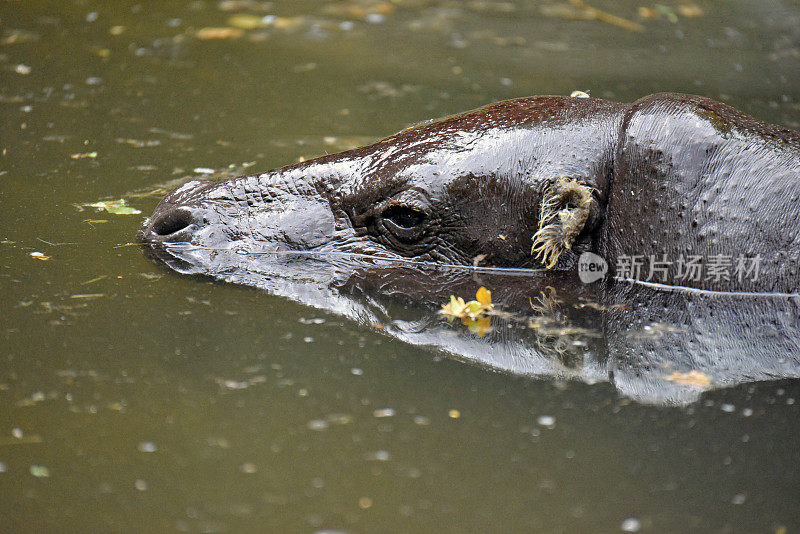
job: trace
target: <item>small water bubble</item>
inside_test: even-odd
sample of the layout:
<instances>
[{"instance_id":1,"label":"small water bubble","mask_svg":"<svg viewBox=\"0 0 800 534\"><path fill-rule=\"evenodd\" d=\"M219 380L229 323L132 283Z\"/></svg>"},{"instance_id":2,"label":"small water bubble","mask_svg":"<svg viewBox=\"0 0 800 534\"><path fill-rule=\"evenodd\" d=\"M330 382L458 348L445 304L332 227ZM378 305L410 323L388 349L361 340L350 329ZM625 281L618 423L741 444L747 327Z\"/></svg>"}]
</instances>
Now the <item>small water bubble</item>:
<instances>
[{"instance_id":1,"label":"small water bubble","mask_svg":"<svg viewBox=\"0 0 800 534\"><path fill-rule=\"evenodd\" d=\"M392 417L395 415L395 410L391 408L380 408L382 409L377 409L373 411L373 416L377 418Z\"/></svg>"},{"instance_id":2,"label":"small water bubble","mask_svg":"<svg viewBox=\"0 0 800 534\"><path fill-rule=\"evenodd\" d=\"M506 86L511 86L513 83L511 79L506 77L504 77L500 79L500 81L501 85Z\"/></svg>"},{"instance_id":3,"label":"small water bubble","mask_svg":"<svg viewBox=\"0 0 800 534\"><path fill-rule=\"evenodd\" d=\"M102 78L98 77L90 77L86 78L85 83L87 85L98 85L102 83Z\"/></svg>"},{"instance_id":4,"label":"small water bubble","mask_svg":"<svg viewBox=\"0 0 800 534\"><path fill-rule=\"evenodd\" d=\"M620 527L622 531L627 532L638 532L641 528L641 523L638 519L634 518L627 518L621 523Z\"/></svg>"},{"instance_id":5,"label":"small water bubble","mask_svg":"<svg viewBox=\"0 0 800 534\"><path fill-rule=\"evenodd\" d=\"M329 426L328 422L322 419L315 419L307 422L307 429L315 431L322 431L326 430Z\"/></svg>"},{"instance_id":6,"label":"small water bubble","mask_svg":"<svg viewBox=\"0 0 800 534\"><path fill-rule=\"evenodd\" d=\"M378 461L388 461L390 458L390 454L388 451L382 450L378 450L373 453L370 457L372 459Z\"/></svg>"},{"instance_id":7,"label":"small water bubble","mask_svg":"<svg viewBox=\"0 0 800 534\"><path fill-rule=\"evenodd\" d=\"M172 18L167 20L166 24L170 27L177 27L182 23L182 19L178 18Z\"/></svg>"},{"instance_id":8,"label":"small water bubble","mask_svg":"<svg viewBox=\"0 0 800 534\"><path fill-rule=\"evenodd\" d=\"M731 498L731 503L735 505L740 505L744 504L746 500L746 495L740 493L735 495Z\"/></svg>"},{"instance_id":9,"label":"small water bubble","mask_svg":"<svg viewBox=\"0 0 800 534\"><path fill-rule=\"evenodd\" d=\"M747 417L748 417L752 416L754 412L753 411L751 408L746 408L742 410L742 416Z\"/></svg>"},{"instance_id":10,"label":"small water bubble","mask_svg":"<svg viewBox=\"0 0 800 534\"><path fill-rule=\"evenodd\" d=\"M311 343L314 342L314 338L311 336L307 336L303 338L303 341L307 343Z\"/></svg>"},{"instance_id":11,"label":"small water bubble","mask_svg":"<svg viewBox=\"0 0 800 534\"><path fill-rule=\"evenodd\" d=\"M245 462L247 463L243 463L240 467L241 472L247 474L251 474L256 473L258 469L256 465L255 464L250 462Z\"/></svg>"},{"instance_id":12,"label":"small water bubble","mask_svg":"<svg viewBox=\"0 0 800 534\"><path fill-rule=\"evenodd\" d=\"M420 415L416 415L418 416L414 416L413 421L416 424L420 426L425 426L430 424L430 419L427 417Z\"/></svg>"},{"instance_id":13,"label":"small water bubble","mask_svg":"<svg viewBox=\"0 0 800 534\"><path fill-rule=\"evenodd\" d=\"M24 435L23 431L20 428L16 427L14 428L13 428L11 432L12 436L18 439L21 439Z\"/></svg>"},{"instance_id":14,"label":"small water bubble","mask_svg":"<svg viewBox=\"0 0 800 534\"><path fill-rule=\"evenodd\" d=\"M5 473L7 469L6 464L5 464L2 462L0 462L0 473Z\"/></svg>"},{"instance_id":15,"label":"small water bubble","mask_svg":"<svg viewBox=\"0 0 800 534\"><path fill-rule=\"evenodd\" d=\"M721 410L727 413L731 413L735 411L735 406L732 404L725 403L720 406Z\"/></svg>"},{"instance_id":16,"label":"small water bubble","mask_svg":"<svg viewBox=\"0 0 800 534\"><path fill-rule=\"evenodd\" d=\"M148 487L148 486L147 482L141 479L137 479L134 484L134 487L139 491L146 491Z\"/></svg>"},{"instance_id":17,"label":"small water bubble","mask_svg":"<svg viewBox=\"0 0 800 534\"><path fill-rule=\"evenodd\" d=\"M542 426L549 428L553 428L556 422L555 417L550 415L541 415L537 417L537 423Z\"/></svg>"},{"instance_id":18,"label":"small water bubble","mask_svg":"<svg viewBox=\"0 0 800 534\"><path fill-rule=\"evenodd\" d=\"M157 450L157 446L152 442L142 442L138 444L137 449L139 452L148 453L152 453Z\"/></svg>"},{"instance_id":19,"label":"small water bubble","mask_svg":"<svg viewBox=\"0 0 800 534\"><path fill-rule=\"evenodd\" d=\"M385 15L377 13L369 13L365 18L366 22L373 24L378 24L383 23L386 19Z\"/></svg>"},{"instance_id":20,"label":"small water bubble","mask_svg":"<svg viewBox=\"0 0 800 534\"><path fill-rule=\"evenodd\" d=\"M344 21L339 24L339 28L344 31L349 31L353 29L355 25L352 21Z\"/></svg>"},{"instance_id":21,"label":"small water bubble","mask_svg":"<svg viewBox=\"0 0 800 534\"><path fill-rule=\"evenodd\" d=\"M85 20L88 22L93 22L97 20L99 16L100 15L96 12L91 12L86 15Z\"/></svg>"},{"instance_id":22,"label":"small water bubble","mask_svg":"<svg viewBox=\"0 0 800 534\"><path fill-rule=\"evenodd\" d=\"M363 375L363 370L359 368L355 368L355 367L350 369L351 374L356 375L354 376L359 376Z\"/></svg>"}]
</instances>

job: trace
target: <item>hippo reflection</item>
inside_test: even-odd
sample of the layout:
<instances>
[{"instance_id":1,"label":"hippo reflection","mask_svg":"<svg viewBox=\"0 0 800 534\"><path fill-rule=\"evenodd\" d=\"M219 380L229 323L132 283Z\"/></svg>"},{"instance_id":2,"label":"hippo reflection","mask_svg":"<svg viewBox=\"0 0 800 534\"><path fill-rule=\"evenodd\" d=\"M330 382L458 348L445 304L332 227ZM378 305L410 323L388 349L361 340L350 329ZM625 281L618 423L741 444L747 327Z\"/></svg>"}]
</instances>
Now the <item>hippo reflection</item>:
<instances>
[{"instance_id":1,"label":"hippo reflection","mask_svg":"<svg viewBox=\"0 0 800 534\"><path fill-rule=\"evenodd\" d=\"M139 233L152 255L176 270L259 287L360 320L390 324L389 332L410 342L435 346L462 357L525 374L574 376L588 381L611 380L625 393L649 402L686 402L698 392L662 379L666 370L701 371L712 377L712 386L798 374L798 270L800 251L800 134L762 123L722 104L699 97L663 93L627 105L585 98L538 97L508 101L412 128L375 144L259 174L217 182L190 181L165 197ZM469 280L472 293L479 275L511 317L525 317L520 324L496 329L483 340L459 334L432 312ZM567 339L531 326L531 303L549 284L570 312L548 310L563 332L581 332L581 339ZM581 254L591 252L607 260L610 271L606 280L587 287L574 276ZM420 316L412 322L388 314L388 303L399 298ZM613 277L654 280L661 286L612 281ZM592 305L575 309L581 298ZM491 268L514 269L501 274Z\"/></svg>"}]
</instances>

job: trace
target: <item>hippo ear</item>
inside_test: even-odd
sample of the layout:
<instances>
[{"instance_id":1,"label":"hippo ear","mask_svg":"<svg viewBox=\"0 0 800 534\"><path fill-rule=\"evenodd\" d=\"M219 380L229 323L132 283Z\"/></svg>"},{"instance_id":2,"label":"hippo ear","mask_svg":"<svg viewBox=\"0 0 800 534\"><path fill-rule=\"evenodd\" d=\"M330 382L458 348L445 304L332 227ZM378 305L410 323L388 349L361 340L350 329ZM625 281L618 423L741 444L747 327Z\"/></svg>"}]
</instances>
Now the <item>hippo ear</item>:
<instances>
[{"instance_id":1,"label":"hippo ear","mask_svg":"<svg viewBox=\"0 0 800 534\"><path fill-rule=\"evenodd\" d=\"M560 256L565 250L569 250L573 244L575 239L584 228L592 210L593 196L591 187L569 178L559 178L545 190L541 203L538 231L534 234L531 252L549 269L555 266Z\"/></svg>"}]
</instances>

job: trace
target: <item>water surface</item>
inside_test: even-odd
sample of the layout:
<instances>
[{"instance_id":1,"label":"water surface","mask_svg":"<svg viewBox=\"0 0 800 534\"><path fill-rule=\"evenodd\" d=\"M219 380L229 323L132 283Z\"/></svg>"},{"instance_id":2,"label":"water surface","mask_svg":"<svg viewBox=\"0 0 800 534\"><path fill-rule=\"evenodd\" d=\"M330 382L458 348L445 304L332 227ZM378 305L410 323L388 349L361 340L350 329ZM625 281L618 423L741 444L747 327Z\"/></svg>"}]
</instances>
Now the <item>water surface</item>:
<instances>
[{"instance_id":1,"label":"water surface","mask_svg":"<svg viewBox=\"0 0 800 534\"><path fill-rule=\"evenodd\" d=\"M252 289L180 277L149 261L129 242L162 188L191 176L266 169L374 140L417 122L512 97L589 90L592 95L626 102L657 90L696 93L725 101L760 119L794 128L800 127L800 8L795 1L670 3L641 12L639 1L598 1L591 5L642 26L642 33L588 17L570 3L410 1L388 2L211 2L134 3L125 1L7 2L0 5L0 207L0 526L3 531L190 531L195 532L312 531L741 532L794 532L800 529L799 380L760 381L708 392L687 406L658 406L629 399L610 384L522 377L460 362L388 337L377 329ZM121 197L142 215L115 215L83 205Z\"/></svg>"}]
</instances>

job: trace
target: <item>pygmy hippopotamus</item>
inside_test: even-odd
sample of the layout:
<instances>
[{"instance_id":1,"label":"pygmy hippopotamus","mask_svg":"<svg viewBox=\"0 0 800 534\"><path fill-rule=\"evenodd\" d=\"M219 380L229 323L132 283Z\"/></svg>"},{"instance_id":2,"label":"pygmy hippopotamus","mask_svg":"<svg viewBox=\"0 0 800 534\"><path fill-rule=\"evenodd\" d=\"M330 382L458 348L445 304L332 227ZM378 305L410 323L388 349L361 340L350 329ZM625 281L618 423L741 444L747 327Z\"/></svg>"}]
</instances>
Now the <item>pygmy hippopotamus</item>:
<instances>
[{"instance_id":1,"label":"pygmy hippopotamus","mask_svg":"<svg viewBox=\"0 0 800 534\"><path fill-rule=\"evenodd\" d=\"M577 268L581 254L590 252L607 261L609 276L712 291L797 294L800 283L800 133L759 121L725 105L703 97L675 94L656 94L625 104L598 99L549 96L506 100L472 111L414 126L373 144L262 173L217 182L189 181L165 197L139 232L139 240L148 244L154 255L179 271L224 277L229 270L297 252L288 270L302 270L301 252L343 263L349 258L371 258L416 264L472 265L556 270Z\"/></svg>"}]
</instances>

